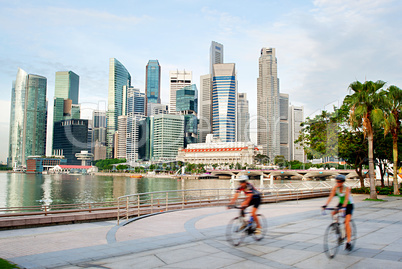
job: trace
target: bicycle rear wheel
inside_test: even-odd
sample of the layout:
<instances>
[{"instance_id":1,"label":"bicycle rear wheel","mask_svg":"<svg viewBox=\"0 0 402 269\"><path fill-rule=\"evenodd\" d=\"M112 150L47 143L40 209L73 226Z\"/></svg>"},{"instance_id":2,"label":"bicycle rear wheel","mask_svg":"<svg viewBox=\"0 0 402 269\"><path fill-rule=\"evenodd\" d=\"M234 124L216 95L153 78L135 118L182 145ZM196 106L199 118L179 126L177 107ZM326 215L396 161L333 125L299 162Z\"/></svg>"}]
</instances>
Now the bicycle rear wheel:
<instances>
[{"instance_id":1,"label":"bicycle rear wheel","mask_svg":"<svg viewBox=\"0 0 402 269\"><path fill-rule=\"evenodd\" d=\"M253 238L257 241L258 241L262 240L265 236L267 232L267 226L268 228L267 221L264 215L260 214L257 214L258 219L260 223L261 229L261 233L259 234L253 233ZM254 221L253 225L256 225Z\"/></svg>"},{"instance_id":2,"label":"bicycle rear wheel","mask_svg":"<svg viewBox=\"0 0 402 269\"><path fill-rule=\"evenodd\" d=\"M227 226L226 231L226 238L228 242L235 246L237 246L241 243L242 243L246 235L248 227L247 228L247 223L245 223L243 218L239 217L235 217L237 218L232 219Z\"/></svg>"},{"instance_id":3,"label":"bicycle rear wheel","mask_svg":"<svg viewBox=\"0 0 402 269\"><path fill-rule=\"evenodd\" d=\"M353 250L355 246L357 239L357 229L355 224L353 220L350 220L351 230L351 250Z\"/></svg>"},{"instance_id":4,"label":"bicycle rear wheel","mask_svg":"<svg viewBox=\"0 0 402 269\"><path fill-rule=\"evenodd\" d=\"M337 253L342 240L338 223L333 223L327 227L324 237L324 251L328 257L329 258L331 259L335 257Z\"/></svg>"}]
</instances>

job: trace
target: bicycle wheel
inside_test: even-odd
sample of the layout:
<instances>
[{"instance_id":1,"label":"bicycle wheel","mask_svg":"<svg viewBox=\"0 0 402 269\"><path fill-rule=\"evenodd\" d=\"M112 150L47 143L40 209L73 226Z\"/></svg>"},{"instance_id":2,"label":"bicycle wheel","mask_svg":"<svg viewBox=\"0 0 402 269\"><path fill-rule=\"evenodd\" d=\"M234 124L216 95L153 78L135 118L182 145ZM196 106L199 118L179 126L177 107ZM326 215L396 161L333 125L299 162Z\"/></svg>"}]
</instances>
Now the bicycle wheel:
<instances>
[{"instance_id":1,"label":"bicycle wheel","mask_svg":"<svg viewBox=\"0 0 402 269\"><path fill-rule=\"evenodd\" d=\"M227 226L226 231L226 238L228 242L235 246L238 246L244 239L246 235L248 227L245 226L243 218L237 217L233 219L232 219Z\"/></svg>"},{"instance_id":2,"label":"bicycle wheel","mask_svg":"<svg viewBox=\"0 0 402 269\"><path fill-rule=\"evenodd\" d=\"M338 223L331 223L326 230L324 237L324 251L328 257L330 259L334 258L337 253L342 240Z\"/></svg>"},{"instance_id":3,"label":"bicycle wheel","mask_svg":"<svg viewBox=\"0 0 402 269\"><path fill-rule=\"evenodd\" d=\"M265 236L267 232L267 226L268 228L266 217L261 214L257 214L258 219L260 223L261 228L261 232L262 233L258 234L253 233L252 235L255 240L258 241L262 240ZM253 224L254 225L256 225L255 221Z\"/></svg>"},{"instance_id":4,"label":"bicycle wheel","mask_svg":"<svg viewBox=\"0 0 402 269\"><path fill-rule=\"evenodd\" d=\"M357 229L355 224L353 220L350 220L351 230L351 250L353 250L355 246L357 239Z\"/></svg>"}]
</instances>

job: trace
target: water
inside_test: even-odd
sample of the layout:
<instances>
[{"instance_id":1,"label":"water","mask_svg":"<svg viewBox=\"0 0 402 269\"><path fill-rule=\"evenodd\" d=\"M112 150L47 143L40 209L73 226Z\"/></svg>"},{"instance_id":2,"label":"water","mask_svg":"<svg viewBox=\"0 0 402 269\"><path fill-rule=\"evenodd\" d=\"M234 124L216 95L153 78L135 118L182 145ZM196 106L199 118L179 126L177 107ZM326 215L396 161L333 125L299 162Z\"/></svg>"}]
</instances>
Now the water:
<instances>
[{"instance_id":1,"label":"water","mask_svg":"<svg viewBox=\"0 0 402 269\"><path fill-rule=\"evenodd\" d=\"M117 197L130 194L170 190L193 189L218 188L230 188L229 180L205 179L207 180L187 180L183 181L172 178L144 178L140 179L125 177L121 177L81 175L70 175L60 174L52 175L32 174L0 173L0 208L9 207L22 207L49 204L71 204L95 202L103 202L114 201Z\"/></svg>"}]
</instances>

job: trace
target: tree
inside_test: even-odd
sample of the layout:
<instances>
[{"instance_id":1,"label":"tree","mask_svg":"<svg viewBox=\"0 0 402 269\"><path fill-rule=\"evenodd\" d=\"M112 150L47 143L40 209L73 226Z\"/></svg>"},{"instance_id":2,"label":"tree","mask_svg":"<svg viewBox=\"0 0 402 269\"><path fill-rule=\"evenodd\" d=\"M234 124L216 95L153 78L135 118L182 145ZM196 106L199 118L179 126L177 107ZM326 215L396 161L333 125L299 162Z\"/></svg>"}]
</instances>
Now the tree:
<instances>
[{"instance_id":1,"label":"tree","mask_svg":"<svg viewBox=\"0 0 402 269\"><path fill-rule=\"evenodd\" d=\"M363 83L356 81L349 85L349 89L352 94L346 96L344 102L350 106L349 124L355 129L362 128L368 140L369 171L370 181L370 199L377 199L377 195L376 191L374 173L373 141L373 129L374 125L379 123L383 117L382 112L378 107L380 103L380 97L379 92L386 83L380 80L376 82L368 81Z\"/></svg>"},{"instance_id":2,"label":"tree","mask_svg":"<svg viewBox=\"0 0 402 269\"><path fill-rule=\"evenodd\" d=\"M384 97L383 100L384 115L385 117L384 124L385 134L389 132L391 133L393 141L393 176L394 194L399 195L398 175L397 171L398 157L398 135L401 129L401 122L402 114L401 116L402 104L402 90L395 86L390 86L387 90L383 92Z\"/></svg>"}]
</instances>

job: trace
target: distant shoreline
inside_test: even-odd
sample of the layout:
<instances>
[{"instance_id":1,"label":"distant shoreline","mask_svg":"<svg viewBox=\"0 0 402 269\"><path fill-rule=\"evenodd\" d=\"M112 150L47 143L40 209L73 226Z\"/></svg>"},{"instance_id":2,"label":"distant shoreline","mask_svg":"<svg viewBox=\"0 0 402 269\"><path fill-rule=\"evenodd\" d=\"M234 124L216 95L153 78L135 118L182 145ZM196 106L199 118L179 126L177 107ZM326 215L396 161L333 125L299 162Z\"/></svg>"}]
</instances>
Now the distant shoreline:
<instances>
[{"instance_id":1,"label":"distant shoreline","mask_svg":"<svg viewBox=\"0 0 402 269\"><path fill-rule=\"evenodd\" d=\"M158 174L152 175L145 173L117 173L99 172L95 172L94 175L99 176L114 176L125 177L129 177L133 175L140 175L147 178L151 177L156 178L173 178L177 177L175 175L167 174Z\"/></svg>"}]
</instances>

